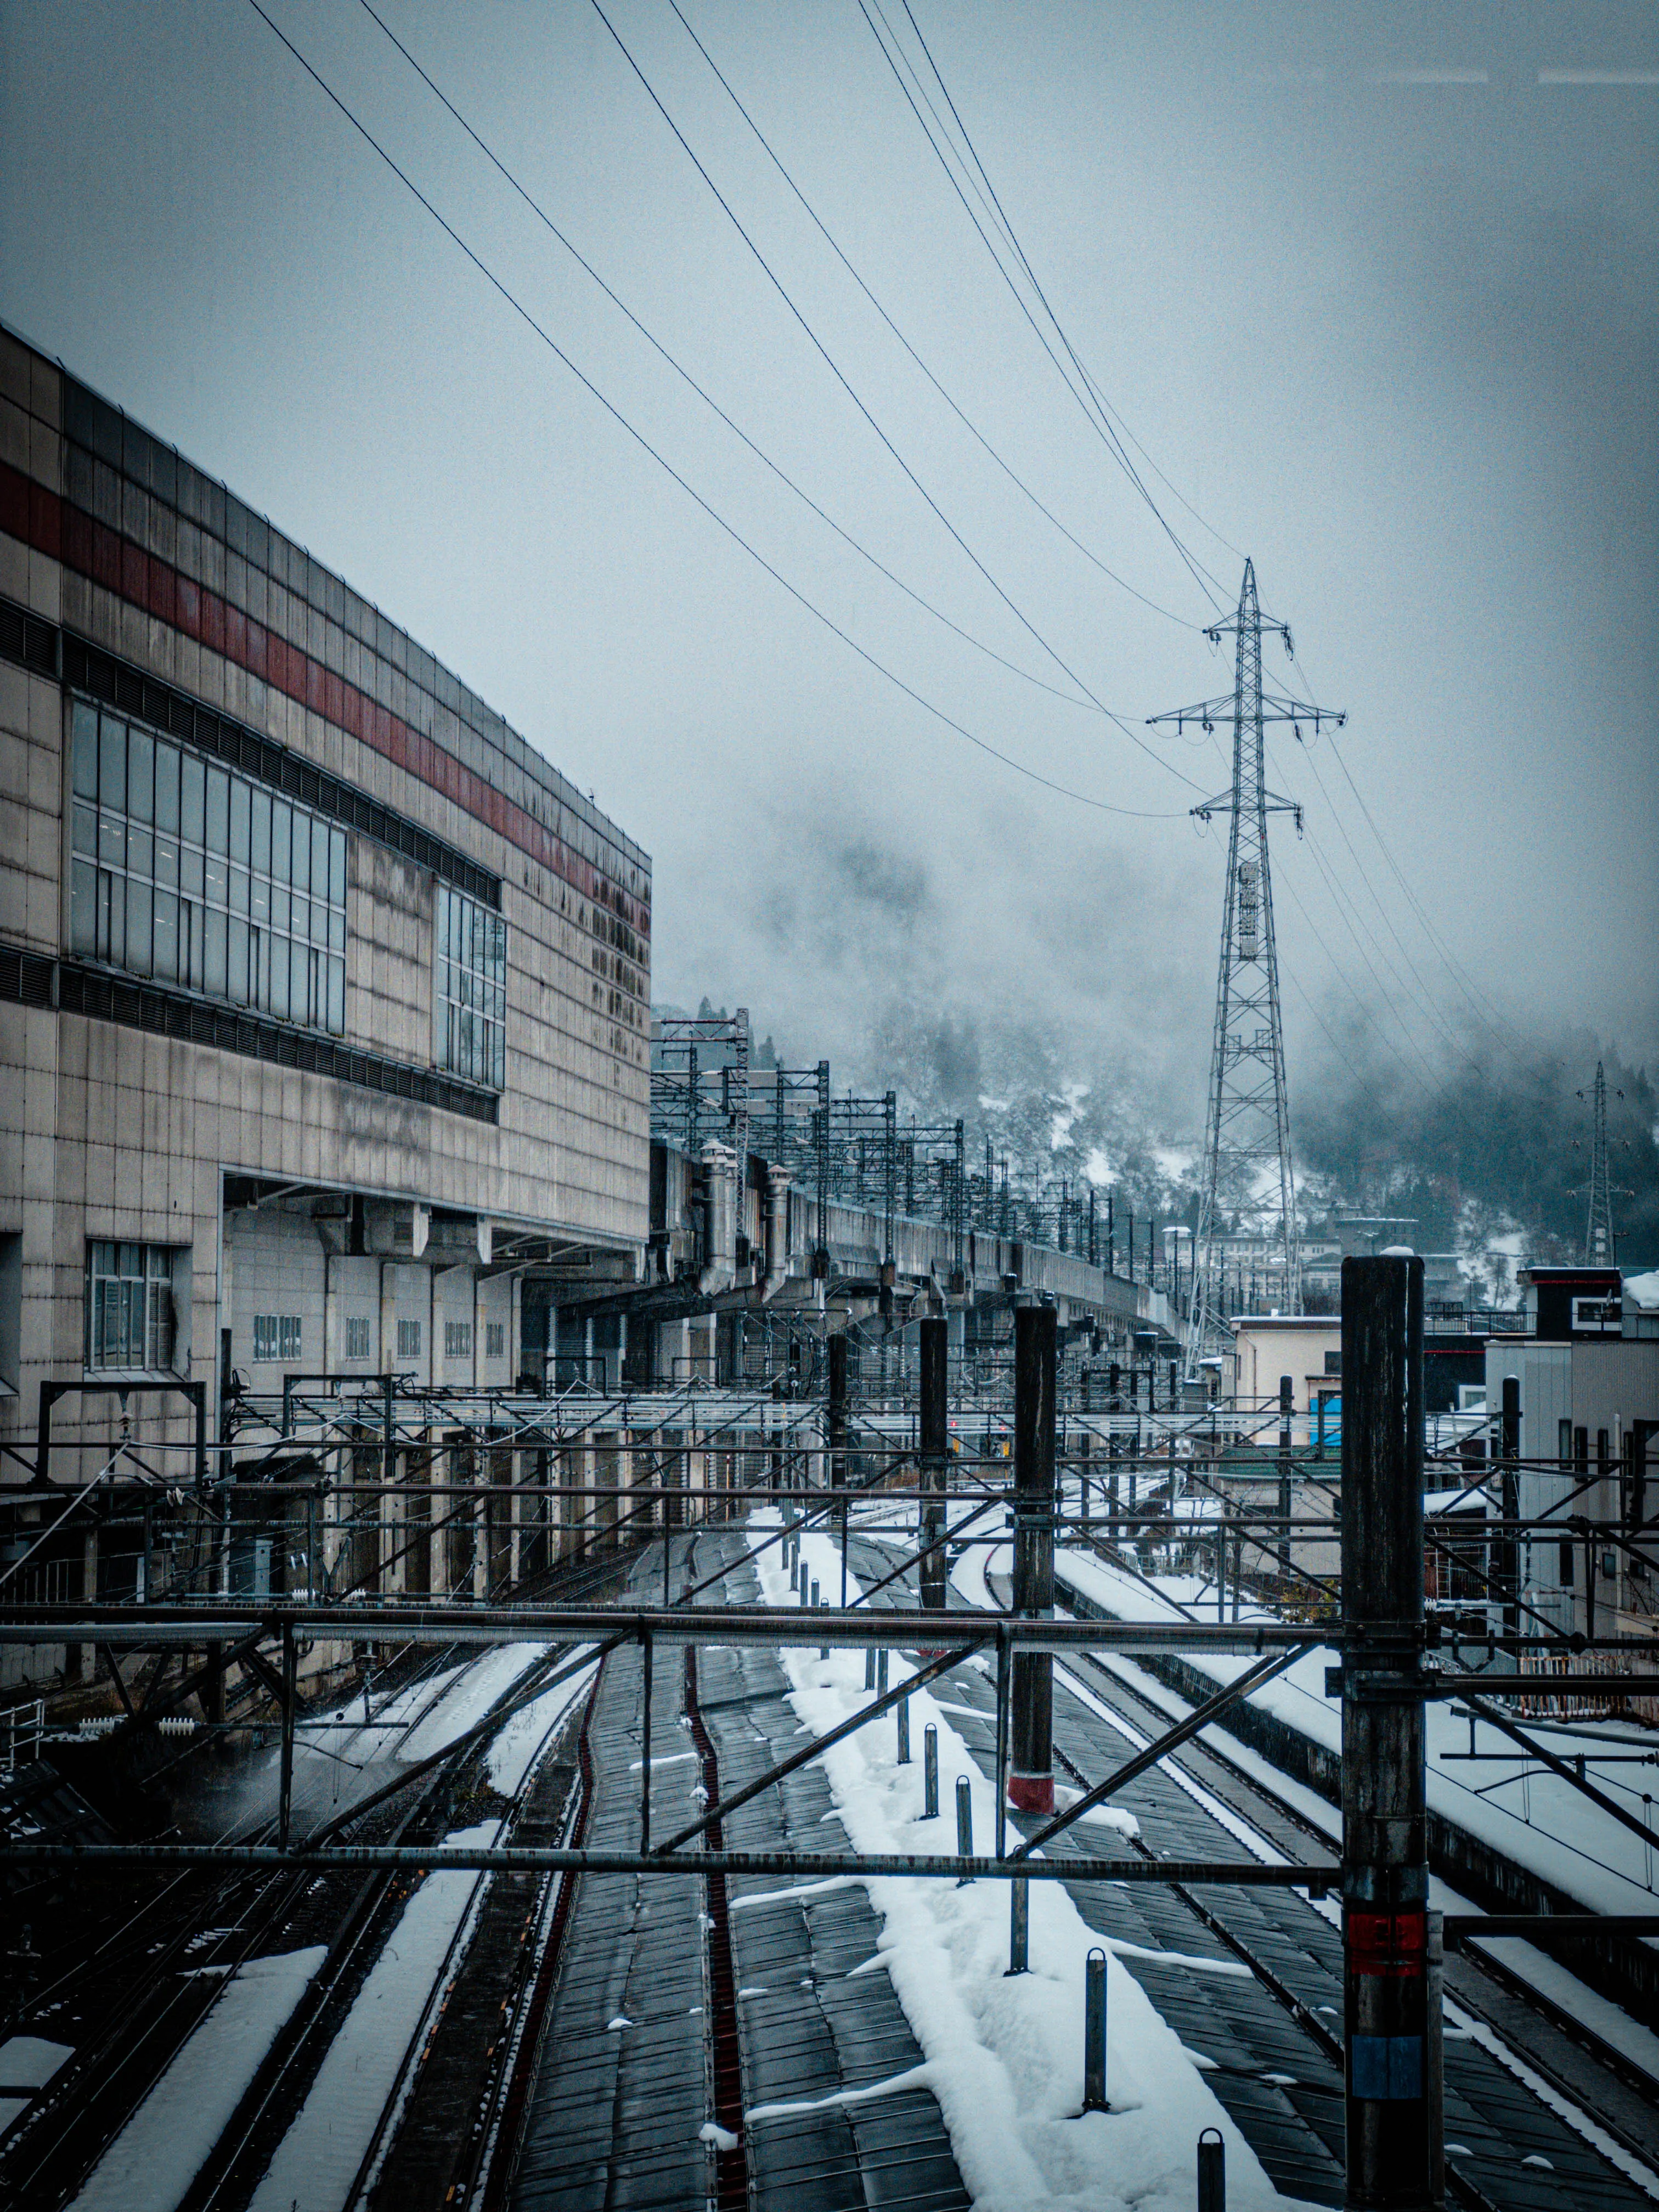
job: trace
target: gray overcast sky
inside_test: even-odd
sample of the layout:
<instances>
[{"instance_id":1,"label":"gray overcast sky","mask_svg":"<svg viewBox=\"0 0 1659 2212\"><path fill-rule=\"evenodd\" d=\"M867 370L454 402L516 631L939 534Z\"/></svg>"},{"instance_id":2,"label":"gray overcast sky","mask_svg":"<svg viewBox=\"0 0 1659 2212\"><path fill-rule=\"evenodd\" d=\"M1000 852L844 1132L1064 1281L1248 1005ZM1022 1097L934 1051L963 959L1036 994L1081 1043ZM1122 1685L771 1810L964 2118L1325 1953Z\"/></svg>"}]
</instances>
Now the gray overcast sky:
<instances>
[{"instance_id":1,"label":"gray overcast sky","mask_svg":"<svg viewBox=\"0 0 1659 2212\"><path fill-rule=\"evenodd\" d=\"M466 262L241 0L54 7L0 0L0 314L236 489L446 658L653 854L657 997L745 1000L793 1055L853 1065L872 1030L938 1013L1066 1031L1079 1071L1109 1065L1180 1128L1200 1121L1224 851L1184 811L1228 779L1219 742L1140 730L1146 714L1231 688L1231 667L1193 629L1210 611L1176 550L1058 380L904 102L856 0L774 10L683 0L686 15L856 267L956 400L1071 532L1177 622L1150 610L1080 556L1016 489L926 384L796 204L664 0L605 0L635 58L842 371L1040 643L907 483L721 211L587 0L477 9L379 0L388 22L603 276L780 465L899 576L984 645L1065 691L1065 665L1148 743L1011 673L902 596L770 478L635 334L463 136L355 0L266 0L270 14L550 333L714 506L832 620L950 715L1037 773L1151 820L1093 811L981 755L859 660L696 508ZM1638 1059L1659 1045L1655 626L1657 83L1547 82L1553 72L1659 73L1659 23L1649 7L947 7L911 4L1031 264L1083 360L1163 476L1146 479L1191 553L1234 598L1244 550L1299 651L1269 677L1351 712L1339 739L1273 739L1273 780L1309 807L1310 839L1274 847L1293 1089L1356 994L1375 1011L1373 1048L1417 1065L1486 1042L1369 830L1338 752L1425 912L1479 988L1525 1027L1584 1020ZM922 67L902 4L883 5Z\"/></svg>"}]
</instances>

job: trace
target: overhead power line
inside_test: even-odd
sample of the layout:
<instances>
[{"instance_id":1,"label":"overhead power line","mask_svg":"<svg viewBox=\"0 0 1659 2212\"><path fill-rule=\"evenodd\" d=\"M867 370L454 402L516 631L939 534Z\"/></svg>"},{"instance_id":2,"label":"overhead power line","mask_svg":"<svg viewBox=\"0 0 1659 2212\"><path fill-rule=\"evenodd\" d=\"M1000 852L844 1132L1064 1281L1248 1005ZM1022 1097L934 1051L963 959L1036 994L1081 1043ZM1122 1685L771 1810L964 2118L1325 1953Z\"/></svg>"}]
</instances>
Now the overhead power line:
<instances>
[{"instance_id":1,"label":"overhead power line","mask_svg":"<svg viewBox=\"0 0 1659 2212\"><path fill-rule=\"evenodd\" d=\"M1103 714L1107 712L1095 702L1067 691L1017 664L957 623L898 575L834 518L756 441L667 348L587 259L368 0L359 0L368 15L518 197L643 339L756 459L840 539L897 590L965 642L1025 682L1083 711Z\"/></svg>"},{"instance_id":2,"label":"overhead power line","mask_svg":"<svg viewBox=\"0 0 1659 2212\"><path fill-rule=\"evenodd\" d=\"M676 140L787 310L865 422L909 483L982 579L1066 678L1147 757L1194 789L1200 788L1138 736L1127 722L1101 702L1090 686L1025 613L967 541L911 466L823 343L714 180L602 5L602 0L589 0L592 7Z\"/></svg>"},{"instance_id":3,"label":"overhead power line","mask_svg":"<svg viewBox=\"0 0 1659 2212\"><path fill-rule=\"evenodd\" d=\"M259 0L247 0L252 9L370 149L502 300L605 411L722 532L808 613L870 667L931 716L978 750L1040 787L1098 811L1131 818L1167 820L1184 818L1178 811L1125 808L1078 791L1042 775L979 737L878 659L801 591L706 499L587 375L436 206L265 9Z\"/></svg>"},{"instance_id":4,"label":"overhead power line","mask_svg":"<svg viewBox=\"0 0 1659 2212\"><path fill-rule=\"evenodd\" d=\"M926 380L991 459L1029 502L1085 559L1112 581L1150 610L1183 628L1197 630L1201 625L1157 603L1104 562L1052 511L972 420L923 357L854 264L787 168L676 0L669 3L698 52L794 198L866 301Z\"/></svg>"},{"instance_id":5,"label":"overhead power line","mask_svg":"<svg viewBox=\"0 0 1659 2212\"><path fill-rule=\"evenodd\" d=\"M1468 1005L1475 1018L1494 1041L1511 1049L1519 1041L1511 1025L1447 947L1382 833L1340 747L1334 753L1337 765L1355 800L1378 849L1440 963ZM1327 793L1327 805L1340 828L1339 811ZM1310 755L1308 764L1324 789ZM1374 890L1371 896L1383 910Z\"/></svg>"},{"instance_id":6,"label":"overhead power line","mask_svg":"<svg viewBox=\"0 0 1659 2212\"><path fill-rule=\"evenodd\" d=\"M941 140L949 135L877 0L859 0L860 9L889 64L901 91L1009 290L1070 394L1152 515L1211 606L1218 609L1217 580L1184 544L1142 480L1096 389L1036 280L964 131L961 132L984 191L963 161L962 165L993 226L1004 234L1078 379L1074 381L974 209ZM955 106L917 30L931 70L955 118Z\"/></svg>"},{"instance_id":7,"label":"overhead power line","mask_svg":"<svg viewBox=\"0 0 1659 2212\"><path fill-rule=\"evenodd\" d=\"M902 0L905 12L975 167L996 210L1000 226L1063 341L1065 335L1020 244L914 15L908 0ZM1115 431L1130 441L1165 488L1194 520L1218 544L1242 562L1249 556L1209 522L1167 476L1117 410L1108 401L1090 371L1066 340L1066 349L1103 414L1109 417Z\"/></svg>"}]
</instances>

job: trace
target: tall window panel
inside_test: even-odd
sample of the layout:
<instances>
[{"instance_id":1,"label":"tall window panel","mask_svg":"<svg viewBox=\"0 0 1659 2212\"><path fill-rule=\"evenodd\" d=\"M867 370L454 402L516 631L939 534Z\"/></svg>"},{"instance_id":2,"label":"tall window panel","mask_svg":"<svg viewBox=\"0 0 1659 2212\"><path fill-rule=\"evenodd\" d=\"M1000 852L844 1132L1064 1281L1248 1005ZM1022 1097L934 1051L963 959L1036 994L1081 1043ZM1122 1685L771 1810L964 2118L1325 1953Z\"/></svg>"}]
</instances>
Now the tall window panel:
<instances>
[{"instance_id":1,"label":"tall window panel","mask_svg":"<svg viewBox=\"0 0 1659 2212\"><path fill-rule=\"evenodd\" d=\"M173 1285L174 1250L165 1246L98 1240L88 1244L88 1260L86 1366L90 1370L167 1370L173 1364L175 1334Z\"/></svg>"},{"instance_id":2,"label":"tall window panel","mask_svg":"<svg viewBox=\"0 0 1659 2212\"><path fill-rule=\"evenodd\" d=\"M506 929L501 915L441 883L437 888L436 964L438 1057L440 1066L463 1079L499 1091L505 1086Z\"/></svg>"},{"instance_id":3,"label":"tall window panel","mask_svg":"<svg viewBox=\"0 0 1659 2212\"><path fill-rule=\"evenodd\" d=\"M128 719L76 702L72 714L71 948L76 956L335 1035L344 1034L346 842L345 830Z\"/></svg>"}]
</instances>

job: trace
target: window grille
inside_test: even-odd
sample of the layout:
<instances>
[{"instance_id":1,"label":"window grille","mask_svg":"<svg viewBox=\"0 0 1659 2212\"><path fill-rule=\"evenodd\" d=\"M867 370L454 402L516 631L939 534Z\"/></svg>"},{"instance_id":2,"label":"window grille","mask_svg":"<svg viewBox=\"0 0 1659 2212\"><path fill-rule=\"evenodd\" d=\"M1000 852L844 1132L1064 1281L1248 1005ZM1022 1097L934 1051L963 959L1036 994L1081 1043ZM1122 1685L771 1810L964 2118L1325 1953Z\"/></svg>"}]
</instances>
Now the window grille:
<instances>
[{"instance_id":1,"label":"window grille","mask_svg":"<svg viewBox=\"0 0 1659 2212\"><path fill-rule=\"evenodd\" d=\"M505 1356L505 1324L499 1322L486 1322L485 1327L486 1343L485 1355L488 1359L498 1359Z\"/></svg>"},{"instance_id":2,"label":"window grille","mask_svg":"<svg viewBox=\"0 0 1659 2212\"><path fill-rule=\"evenodd\" d=\"M88 1246L86 1365L92 1370L166 1370L172 1365L174 1346L173 1249L163 1246L96 1240Z\"/></svg>"},{"instance_id":3,"label":"window grille","mask_svg":"<svg viewBox=\"0 0 1659 2212\"><path fill-rule=\"evenodd\" d=\"M422 1325L419 1320L399 1318L397 1328L398 1356L401 1358L420 1358L422 1346Z\"/></svg>"},{"instance_id":4,"label":"window grille","mask_svg":"<svg viewBox=\"0 0 1659 2212\"><path fill-rule=\"evenodd\" d=\"M76 956L333 1035L344 1035L347 845L345 830L137 724L76 701L72 712L70 942Z\"/></svg>"},{"instance_id":5,"label":"window grille","mask_svg":"<svg viewBox=\"0 0 1659 2212\"><path fill-rule=\"evenodd\" d=\"M437 887L436 934L437 1053L440 1066L475 1083L501 1090L505 1080L506 928L500 915L449 886Z\"/></svg>"},{"instance_id":6,"label":"window grille","mask_svg":"<svg viewBox=\"0 0 1659 2212\"><path fill-rule=\"evenodd\" d=\"M449 1359L460 1359L471 1357L472 1347L472 1327L469 1322L447 1322L445 1325L445 1357Z\"/></svg>"},{"instance_id":7,"label":"window grille","mask_svg":"<svg viewBox=\"0 0 1659 2212\"><path fill-rule=\"evenodd\" d=\"M256 1315L253 1325L253 1357L255 1363L280 1361L291 1366L302 1357L302 1318L297 1316Z\"/></svg>"},{"instance_id":8,"label":"window grille","mask_svg":"<svg viewBox=\"0 0 1659 2212\"><path fill-rule=\"evenodd\" d=\"M370 1326L368 1317L348 1317L346 1324L346 1338L345 1356L348 1360L367 1360L370 1356Z\"/></svg>"}]
</instances>

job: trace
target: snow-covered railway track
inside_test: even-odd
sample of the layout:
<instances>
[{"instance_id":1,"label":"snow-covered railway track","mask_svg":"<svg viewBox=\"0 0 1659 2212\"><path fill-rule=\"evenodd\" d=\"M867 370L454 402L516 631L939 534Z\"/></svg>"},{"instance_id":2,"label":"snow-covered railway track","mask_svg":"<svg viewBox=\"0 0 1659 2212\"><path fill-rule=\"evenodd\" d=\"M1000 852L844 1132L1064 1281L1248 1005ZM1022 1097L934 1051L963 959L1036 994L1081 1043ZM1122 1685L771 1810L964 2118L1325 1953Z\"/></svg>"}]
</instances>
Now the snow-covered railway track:
<instances>
[{"instance_id":1,"label":"snow-covered railway track","mask_svg":"<svg viewBox=\"0 0 1659 2212\"><path fill-rule=\"evenodd\" d=\"M1459 1960L1448 2014L1448 2155L1452 2197L1473 2212L1516 2212L1550 2202L1545 2184L1587 2208L1648 2205L1659 2197L1659 2153L1650 2088L1633 2085L1627 2056L1620 2068L1595 2069L1588 2042L1568 2042L1560 2008L1541 2000L1529 2014L1502 2017L1492 1980ZM1277 2151L1297 2194L1339 2203L1341 2130L1340 1958L1334 1907L1217 1886L1170 1893L1169 1907L1134 1903L1155 1948L1204 1948L1165 1922L1170 1910L1186 1912L1243 1966L1285 2021L1278 2032L1244 2001L1246 1985L1217 1984L1208 2010L1243 2008L1211 2078L1272 2172ZM1194 1828L1215 1821L1255 1857L1328 1863L1333 1838L1318 1813L1214 1747L1212 1732L1173 1753L1124 1794L1161 1856L1206 1856ZM1185 1706L1147 1695L1100 1661L1056 1665L1056 1762L1083 1787L1164 1730ZM1206 2011L1192 2006L1180 1978L1145 1953L1124 1961L1181 2033L1204 2049ZM989 1684L970 1667L954 1676L962 1714L981 1709L984 1746L995 1743ZM1106 1933L1121 1908L1099 1899ZM1322 2176L1312 2173L1322 2142L1328 2163ZM1462 1984L1485 1997L1462 2006ZM1288 2142L1291 2126L1302 2130L1302 2152ZM1284 2109L1266 2109L1276 2094Z\"/></svg>"},{"instance_id":2,"label":"snow-covered railway track","mask_svg":"<svg viewBox=\"0 0 1659 2212\"><path fill-rule=\"evenodd\" d=\"M343 2207L359 2200L376 2172L376 2147L394 2135L427 2025L469 1953L489 1878L447 1871L423 1877L379 1872L360 1883L326 1955L179 2204L179 2212L244 2212L244 2207ZM571 1655L561 1649L544 1653L494 1699L481 1732L470 1734L421 1782L419 1797L399 1820L398 1841L437 1843L455 1836L457 1811L483 1813L483 1821L459 1831L464 1840L483 1840L511 1821L536 1785L542 1756L588 1678L559 1683ZM530 1717L532 1743L521 1747L509 1793L495 1787L491 1766L509 1729Z\"/></svg>"},{"instance_id":3,"label":"snow-covered railway track","mask_svg":"<svg viewBox=\"0 0 1659 2212\"><path fill-rule=\"evenodd\" d=\"M424 2006L342 2204L342 2212L365 2207L466 2206L479 2202L498 2155L511 2153L522 2071L533 2051L538 1988L556 1968L561 1914L574 1885L572 1877L507 1874L477 1882L467 1911L458 1919ZM547 1721L498 1832L502 1843L568 1845L580 1838L592 1789L586 1737L601 1660Z\"/></svg>"},{"instance_id":4,"label":"snow-covered railway track","mask_svg":"<svg viewBox=\"0 0 1659 2212\"><path fill-rule=\"evenodd\" d=\"M1643 2160L1659 2166L1659 2078L1581 2015L1498 1958L1474 1948L1460 1952L1448 1961L1447 1988L1460 2006L1478 2014L1565 2097L1589 2100L1608 2132ZM1285 1848L1288 1838L1305 1838L1322 1859L1340 1838L1340 1819L1333 1808L1328 1827L1206 1735L1177 1750L1175 1759L1231 1810ZM1175 1706L1160 1701L1091 1654L1081 1660L1098 1692L1160 1728L1169 1725ZM1577 2051L1604 2078L1595 2079L1565 2057L1561 2043Z\"/></svg>"}]
</instances>

